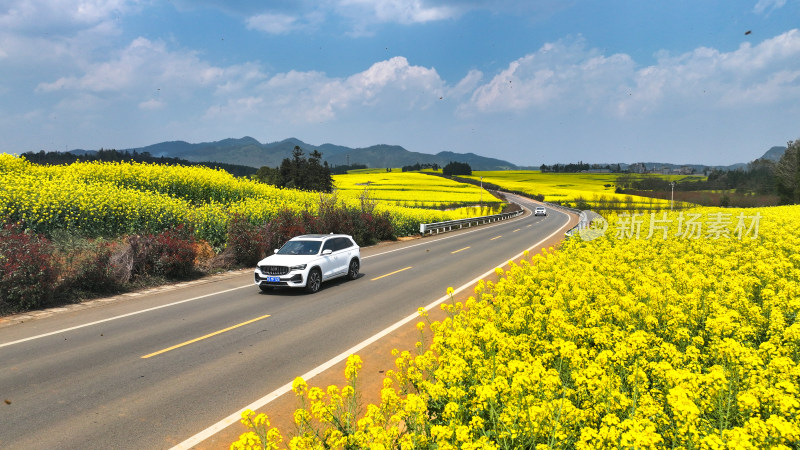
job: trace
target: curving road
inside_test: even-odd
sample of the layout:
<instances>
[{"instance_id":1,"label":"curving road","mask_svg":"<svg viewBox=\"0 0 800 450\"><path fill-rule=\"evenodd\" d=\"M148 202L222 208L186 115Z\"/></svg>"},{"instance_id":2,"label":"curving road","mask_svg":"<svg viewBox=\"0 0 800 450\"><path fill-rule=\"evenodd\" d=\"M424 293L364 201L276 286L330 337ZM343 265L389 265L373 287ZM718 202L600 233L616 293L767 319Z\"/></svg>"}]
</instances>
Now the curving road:
<instances>
[{"instance_id":1,"label":"curving road","mask_svg":"<svg viewBox=\"0 0 800 450\"><path fill-rule=\"evenodd\" d=\"M210 426L281 389L298 376L309 373L414 314L419 307L435 303L448 288L466 285L548 239L565 233L570 217L565 213L548 208L548 217L534 217L528 213L520 218L431 237L362 249L362 274L358 280L329 282L314 296L289 290L263 294L252 283L252 271L111 302L92 308L60 312L32 320L0 327L0 431L0 448L163 448L192 446ZM508 196L530 210L537 204L521 197Z\"/></svg>"}]
</instances>

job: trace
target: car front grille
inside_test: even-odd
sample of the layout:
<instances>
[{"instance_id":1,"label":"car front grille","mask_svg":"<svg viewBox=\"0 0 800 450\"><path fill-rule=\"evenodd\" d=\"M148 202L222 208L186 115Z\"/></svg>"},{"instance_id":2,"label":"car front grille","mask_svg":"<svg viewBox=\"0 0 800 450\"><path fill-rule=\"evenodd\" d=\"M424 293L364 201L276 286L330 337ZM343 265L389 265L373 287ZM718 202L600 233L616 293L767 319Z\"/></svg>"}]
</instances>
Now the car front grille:
<instances>
[{"instance_id":1,"label":"car front grille","mask_svg":"<svg viewBox=\"0 0 800 450\"><path fill-rule=\"evenodd\" d=\"M265 265L263 266L259 266L261 273L265 275L278 276L285 275L289 273L289 268L285 266L269 266Z\"/></svg>"}]
</instances>

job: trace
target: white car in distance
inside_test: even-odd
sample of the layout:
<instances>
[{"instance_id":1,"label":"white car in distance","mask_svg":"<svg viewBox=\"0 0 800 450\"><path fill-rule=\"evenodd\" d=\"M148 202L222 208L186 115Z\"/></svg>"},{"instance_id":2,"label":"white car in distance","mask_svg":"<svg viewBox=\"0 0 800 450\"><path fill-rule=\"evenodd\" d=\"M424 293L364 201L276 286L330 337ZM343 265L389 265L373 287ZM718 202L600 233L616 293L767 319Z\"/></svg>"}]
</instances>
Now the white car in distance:
<instances>
[{"instance_id":1,"label":"white car in distance","mask_svg":"<svg viewBox=\"0 0 800 450\"><path fill-rule=\"evenodd\" d=\"M534 208L534 216L546 216L547 214L545 207L539 206Z\"/></svg>"},{"instance_id":2,"label":"white car in distance","mask_svg":"<svg viewBox=\"0 0 800 450\"><path fill-rule=\"evenodd\" d=\"M256 285L264 292L277 288L305 288L307 292L316 293L320 288L323 281L345 276L351 280L357 278L360 270L360 249L351 236L342 234L309 234L292 238L272 255L260 261L257 265L254 276Z\"/></svg>"}]
</instances>

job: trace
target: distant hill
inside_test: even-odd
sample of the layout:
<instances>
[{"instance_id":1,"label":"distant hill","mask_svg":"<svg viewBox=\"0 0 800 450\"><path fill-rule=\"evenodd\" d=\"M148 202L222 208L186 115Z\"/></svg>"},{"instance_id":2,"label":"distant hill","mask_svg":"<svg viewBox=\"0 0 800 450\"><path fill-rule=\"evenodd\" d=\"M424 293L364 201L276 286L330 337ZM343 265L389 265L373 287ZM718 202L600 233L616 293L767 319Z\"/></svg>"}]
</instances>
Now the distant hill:
<instances>
[{"instance_id":1,"label":"distant hill","mask_svg":"<svg viewBox=\"0 0 800 450\"><path fill-rule=\"evenodd\" d=\"M715 170L732 171L730 170L746 169L749 163L738 163L727 165L717 165L687 164L679 164L655 162L642 162L647 170L653 170L657 171L661 169L678 169L685 167L694 169L696 173L702 173L706 171ZM765 159L778 162L788 147L785 146L773 146L762 155L759 159ZM628 169L629 164L621 164L622 169Z\"/></svg>"},{"instance_id":2,"label":"distant hill","mask_svg":"<svg viewBox=\"0 0 800 450\"><path fill-rule=\"evenodd\" d=\"M203 161L242 165L258 168L263 166L278 167L285 158L290 158L295 146L299 146L307 155L317 149L329 165L364 164L371 168L389 167L394 168L416 164L436 164L443 166L452 161L468 163L475 170L494 170L517 169L518 167L510 162L469 153L441 152L435 155L410 151L400 146L392 145L376 145L364 148L351 148L328 143L317 146L309 144L295 138L263 144L251 137L245 137L238 139L226 139L219 141L192 144L184 141L164 142L144 147L124 150L141 152L148 152L154 156L161 157L179 158L198 162Z\"/></svg>"},{"instance_id":3,"label":"distant hill","mask_svg":"<svg viewBox=\"0 0 800 450\"><path fill-rule=\"evenodd\" d=\"M785 152L786 152L787 148L786 146L774 146L767 151L760 159L766 159L778 162Z\"/></svg>"},{"instance_id":4,"label":"distant hill","mask_svg":"<svg viewBox=\"0 0 800 450\"><path fill-rule=\"evenodd\" d=\"M139 148L121 149L121 151L147 152L156 157L177 158L195 162L207 162L259 168L263 166L278 167L285 158L290 158L295 146L299 146L307 155L317 149L322 155L322 159L332 166L356 164L363 164L371 168L398 167L420 164L437 164L441 167L453 161L469 164L473 170L535 170L539 167L521 167L507 161L478 155L473 153L459 153L444 151L434 154L429 154L409 151L401 146L381 144L363 148L353 148L327 143L320 145L312 145L295 138L263 144L250 136L239 138L229 138L214 142L190 143L183 141L175 141L163 142ZM697 174L713 169L726 170L734 170L747 167L747 163L711 166L699 164L681 164L658 162L638 162L645 166L647 170L670 170L684 167L693 168ZM774 146L764 153L761 158L778 161L786 150L786 146ZM77 155L97 152L93 150L76 149L68 152ZM620 167L625 170L632 164L620 163Z\"/></svg>"}]
</instances>

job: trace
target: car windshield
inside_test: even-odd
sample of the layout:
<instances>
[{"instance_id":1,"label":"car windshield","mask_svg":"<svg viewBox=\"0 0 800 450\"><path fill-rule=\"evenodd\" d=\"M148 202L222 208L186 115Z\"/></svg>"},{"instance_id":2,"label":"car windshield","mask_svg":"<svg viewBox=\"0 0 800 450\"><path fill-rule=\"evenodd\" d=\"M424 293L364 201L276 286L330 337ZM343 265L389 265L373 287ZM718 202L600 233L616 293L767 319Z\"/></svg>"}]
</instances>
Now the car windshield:
<instances>
[{"instance_id":1,"label":"car windshield","mask_svg":"<svg viewBox=\"0 0 800 450\"><path fill-rule=\"evenodd\" d=\"M300 240L290 240L276 253L282 255L313 255L318 254L321 243L320 241Z\"/></svg>"}]
</instances>

